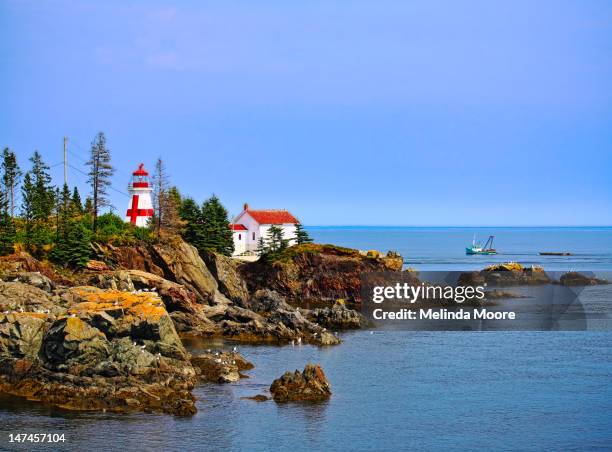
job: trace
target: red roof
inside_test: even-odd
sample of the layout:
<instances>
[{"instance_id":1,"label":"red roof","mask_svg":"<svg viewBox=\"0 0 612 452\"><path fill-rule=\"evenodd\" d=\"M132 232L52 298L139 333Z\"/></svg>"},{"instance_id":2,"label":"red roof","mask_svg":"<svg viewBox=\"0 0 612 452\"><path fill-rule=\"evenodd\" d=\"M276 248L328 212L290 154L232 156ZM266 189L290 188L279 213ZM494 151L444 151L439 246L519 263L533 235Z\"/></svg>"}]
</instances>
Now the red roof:
<instances>
[{"instance_id":1,"label":"red roof","mask_svg":"<svg viewBox=\"0 0 612 452\"><path fill-rule=\"evenodd\" d=\"M137 167L139 168L135 171L133 173L134 176L148 176L149 174L144 168L144 164L142 163Z\"/></svg>"},{"instance_id":2,"label":"red roof","mask_svg":"<svg viewBox=\"0 0 612 452\"><path fill-rule=\"evenodd\" d=\"M299 222L291 213L286 210L252 210L248 209L247 213L260 224L294 224Z\"/></svg>"},{"instance_id":3,"label":"red roof","mask_svg":"<svg viewBox=\"0 0 612 452\"><path fill-rule=\"evenodd\" d=\"M230 224L230 229L234 231L246 231L247 229L244 225L240 224Z\"/></svg>"}]
</instances>

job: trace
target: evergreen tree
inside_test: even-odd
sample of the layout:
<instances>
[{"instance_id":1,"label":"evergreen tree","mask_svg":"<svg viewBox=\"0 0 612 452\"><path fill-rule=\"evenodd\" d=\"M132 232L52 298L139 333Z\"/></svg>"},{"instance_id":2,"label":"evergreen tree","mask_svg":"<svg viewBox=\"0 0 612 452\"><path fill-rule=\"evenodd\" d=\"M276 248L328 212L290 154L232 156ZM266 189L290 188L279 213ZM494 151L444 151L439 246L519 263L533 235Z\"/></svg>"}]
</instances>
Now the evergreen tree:
<instances>
[{"instance_id":1,"label":"evergreen tree","mask_svg":"<svg viewBox=\"0 0 612 452\"><path fill-rule=\"evenodd\" d=\"M53 233L50 223L51 215L55 208L55 196L53 187L50 185L51 179L49 172L49 167L44 163L40 154L36 151L30 160L32 163L32 169L26 173L22 187L22 214L25 226L24 237L25 244L28 250L39 257L42 255L43 248L51 243L53 239Z\"/></svg>"},{"instance_id":2,"label":"evergreen tree","mask_svg":"<svg viewBox=\"0 0 612 452\"><path fill-rule=\"evenodd\" d=\"M57 221L55 245L50 255L51 259L58 263L67 263L70 251L68 241L70 227L72 222L74 221L72 217L70 192L68 187L65 183L62 191L57 197L57 204L56 209Z\"/></svg>"},{"instance_id":3,"label":"evergreen tree","mask_svg":"<svg viewBox=\"0 0 612 452\"><path fill-rule=\"evenodd\" d=\"M10 209L10 196L8 192L0 187L0 255L12 254L14 252L15 234L15 230L13 220L9 213Z\"/></svg>"},{"instance_id":4,"label":"evergreen tree","mask_svg":"<svg viewBox=\"0 0 612 452\"><path fill-rule=\"evenodd\" d=\"M180 216L185 224L182 235L185 240L195 246L198 250L203 249L203 240L204 232L201 211L196 202L191 198L187 198L182 201L180 211Z\"/></svg>"},{"instance_id":5,"label":"evergreen tree","mask_svg":"<svg viewBox=\"0 0 612 452\"><path fill-rule=\"evenodd\" d=\"M180 217L184 224L183 231L183 238L196 247L200 252L209 251L215 251L227 255L231 255L234 250L234 246L232 234L229 224L228 213L217 197L213 195L211 198L204 202L200 209L192 198L187 198L182 201L180 211Z\"/></svg>"},{"instance_id":6,"label":"evergreen tree","mask_svg":"<svg viewBox=\"0 0 612 452\"><path fill-rule=\"evenodd\" d=\"M165 165L162 159L158 158L155 165L155 169L152 180L153 191L152 194L154 210L154 216L152 225L154 230L159 233L165 223L168 185L168 177Z\"/></svg>"},{"instance_id":7,"label":"evergreen tree","mask_svg":"<svg viewBox=\"0 0 612 452\"><path fill-rule=\"evenodd\" d=\"M30 173L29 172L25 174L22 186L22 200L21 213L24 223L24 237L25 245L28 249L32 246L33 238L33 227L35 218L34 213L33 201L34 197L34 186L31 179Z\"/></svg>"},{"instance_id":8,"label":"evergreen tree","mask_svg":"<svg viewBox=\"0 0 612 452\"><path fill-rule=\"evenodd\" d=\"M93 215L93 203L91 198L90 197L86 197L85 202L83 206L83 210L85 214Z\"/></svg>"},{"instance_id":9,"label":"evergreen tree","mask_svg":"<svg viewBox=\"0 0 612 452\"><path fill-rule=\"evenodd\" d=\"M82 204L80 195L77 187L75 186L73 190L73 191L70 203L72 212L73 212L73 215L78 216L83 214L83 206Z\"/></svg>"},{"instance_id":10,"label":"evergreen tree","mask_svg":"<svg viewBox=\"0 0 612 452\"><path fill-rule=\"evenodd\" d=\"M41 221L46 221L51 215L55 206L55 199L54 188L51 184L51 177L49 173L49 168L43 160L39 152L36 150L30 160L32 163L32 167L30 171L34 190L34 195L32 201L35 219Z\"/></svg>"},{"instance_id":11,"label":"evergreen tree","mask_svg":"<svg viewBox=\"0 0 612 452\"><path fill-rule=\"evenodd\" d=\"M265 240L261 237L258 243L257 251L261 259L265 261L270 262L278 258L289 245L289 240L285 239L283 231L279 226L271 225L267 232Z\"/></svg>"},{"instance_id":12,"label":"evergreen tree","mask_svg":"<svg viewBox=\"0 0 612 452\"><path fill-rule=\"evenodd\" d=\"M233 235L229 225L228 212L217 197L214 195L202 204L201 214L204 231L203 241L200 250L212 250L226 255L231 256L234 251Z\"/></svg>"},{"instance_id":13,"label":"evergreen tree","mask_svg":"<svg viewBox=\"0 0 612 452\"><path fill-rule=\"evenodd\" d=\"M296 240L297 244L310 243L313 241L310 237L308 233L303 227L300 223L296 223Z\"/></svg>"},{"instance_id":14,"label":"evergreen tree","mask_svg":"<svg viewBox=\"0 0 612 452\"><path fill-rule=\"evenodd\" d=\"M86 163L89 167L88 180L91 186L92 192L92 205L93 227L93 232L97 232L98 218L98 214L103 207L111 205L108 199L108 194L107 190L111 183L111 178L115 170L110 163L111 159L110 151L106 146L106 139L104 133L100 131L92 143L90 160Z\"/></svg>"},{"instance_id":15,"label":"evergreen tree","mask_svg":"<svg viewBox=\"0 0 612 452\"><path fill-rule=\"evenodd\" d=\"M20 169L17 163L16 155L8 148L4 148L2 156L2 168L3 172L2 179L2 183L4 187L9 214L13 218L15 215L15 201L16 197L15 193L19 183L21 175Z\"/></svg>"},{"instance_id":16,"label":"evergreen tree","mask_svg":"<svg viewBox=\"0 0 612 452\"><path fill-rule=\"evenodd\" d=\"M83 267L89 261L91 253L90 240L90 235L88 230L84 226L82 222L77 221L73 221L69 223L68 238L68 247L69 251L67 261L68 265L75 267Z\"/></svg>"}]
</instances>

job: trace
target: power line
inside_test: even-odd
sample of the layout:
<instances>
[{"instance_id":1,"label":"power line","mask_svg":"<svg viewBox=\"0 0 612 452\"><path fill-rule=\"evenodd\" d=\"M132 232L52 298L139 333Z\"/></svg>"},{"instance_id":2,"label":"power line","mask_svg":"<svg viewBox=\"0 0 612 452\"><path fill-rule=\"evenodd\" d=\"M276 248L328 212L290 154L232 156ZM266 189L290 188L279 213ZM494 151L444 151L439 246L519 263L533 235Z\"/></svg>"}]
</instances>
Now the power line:
<instances>
[{"instance_id":1,"label":"power line","mask_svg":"<svg viewBox=\"0 0 612 452\"><path fill-rule=\"evenodd\" d=\"M111 186L108 186L108 188L129 198L130 198L130 195ZM89 174L86 173L70 164L68 164L69 167L83 175L87 177L89 177Z\"/></svg>"},{"instance_id":2,"label":"power line","mask_svg":"<svg viewBox=\"0 0 612 452\"><path fill-rule=\"evenodd\" d=\"M88 163L88 159L83 158L83 157L75 152L71 151L73 150L68 149L69 154L70 153L86 164ZM86 154L89 152L86 150L80 145L72 139L71 138L70 143L74 144L76 147ZM116 171L124 175L129 178L132 176L119 168L115 168Z\"/></svg>"}]
</instances>

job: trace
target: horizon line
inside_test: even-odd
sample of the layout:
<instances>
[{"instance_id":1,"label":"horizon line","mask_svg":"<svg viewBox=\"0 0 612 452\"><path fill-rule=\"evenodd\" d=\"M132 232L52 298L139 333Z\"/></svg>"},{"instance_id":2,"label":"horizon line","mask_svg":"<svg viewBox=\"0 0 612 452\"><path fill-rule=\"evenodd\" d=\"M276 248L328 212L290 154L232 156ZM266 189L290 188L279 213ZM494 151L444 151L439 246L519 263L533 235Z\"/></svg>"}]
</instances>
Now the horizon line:
<instances>
[{"instance_id":1,"label":"horizon line","mask_svg":"<svg viewBox=\"0 0 612 452\"><path fill-rule=\"evenodd\" d=\"M393 228L393 227L400 228L612 228L612 225L401 225L367 224L334 224L324 225L318 224L320 225L304 225L304 227L370 227Z\"/></svg>"}]
</instances>

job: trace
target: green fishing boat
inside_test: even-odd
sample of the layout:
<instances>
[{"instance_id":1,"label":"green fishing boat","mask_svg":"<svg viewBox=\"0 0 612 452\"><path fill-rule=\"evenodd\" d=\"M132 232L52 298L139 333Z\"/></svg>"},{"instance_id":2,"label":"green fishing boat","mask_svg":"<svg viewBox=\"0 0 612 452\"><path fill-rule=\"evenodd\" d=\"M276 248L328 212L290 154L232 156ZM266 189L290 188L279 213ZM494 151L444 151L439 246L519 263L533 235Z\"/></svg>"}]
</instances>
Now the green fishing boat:
<instances>
[{"instance_id":1,"label":"green fishing boat","mask_svg":"<svg viewBox=\"0 0 612 452\"><path fill-rule=\"evenodd\" d=\"M493 255L498 253L493 247L493 242L494 236L490 236L484 246L482 246L476 242L476 236L474 236L472 244L470 247L466 247L466 255Z\"/></svg>"}]
</instances>

